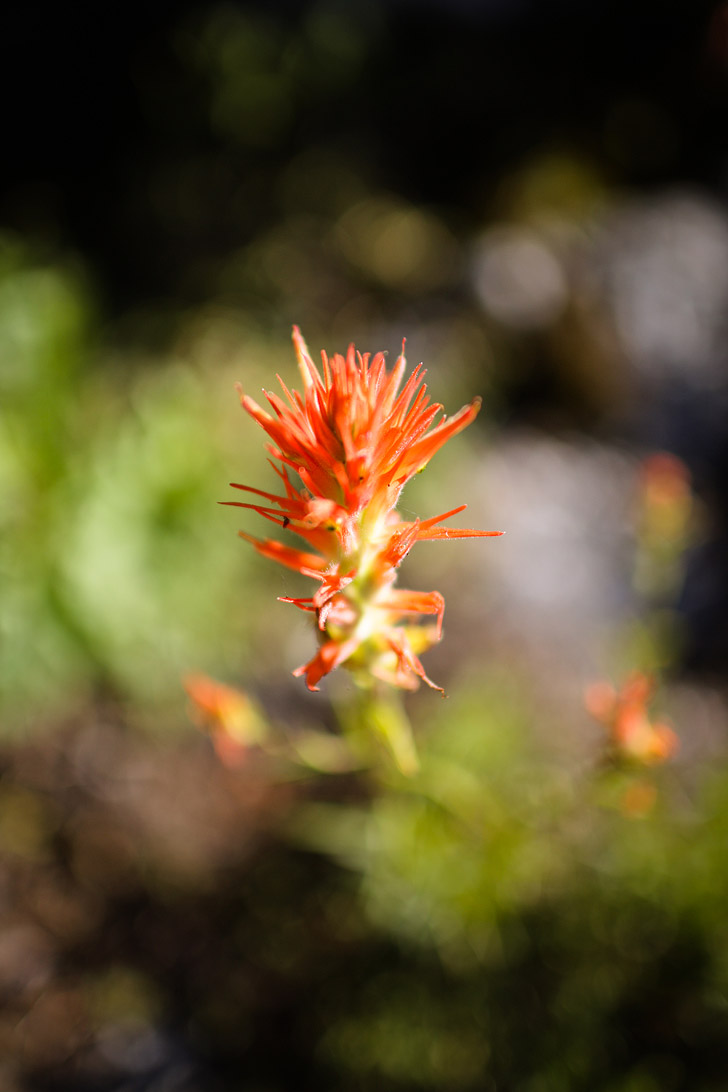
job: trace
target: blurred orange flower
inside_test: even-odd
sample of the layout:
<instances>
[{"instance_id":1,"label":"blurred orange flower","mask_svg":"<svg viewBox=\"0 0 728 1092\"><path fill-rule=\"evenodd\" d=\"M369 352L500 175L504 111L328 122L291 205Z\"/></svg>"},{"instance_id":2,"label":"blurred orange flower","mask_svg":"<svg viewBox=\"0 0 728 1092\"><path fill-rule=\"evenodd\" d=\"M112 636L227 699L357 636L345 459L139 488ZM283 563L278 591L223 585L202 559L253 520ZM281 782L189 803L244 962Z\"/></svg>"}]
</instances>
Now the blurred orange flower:
<instances>
[{"instance_id":1,"label":"blurred orange flower","mask_svg":"<svg viewBox=\"0 0 728 1092\"><path fill-rule=\"evenodd\" d=\"M648 709L654 690L654 680L644 672L634 672L627 679L619 691L606 682L595 683L588 687L584 697L587 710L593 717L608 727L611 745L619 756L642 764L656 764L666 761L677 749L679 742L674 730L666 723L652 720Z\"/></svg>"},{"instance_id":2,"label":"blurred orange flower","mask_svg":"<svg viewBox=\"0 0 728 1092\"><path fill-rule=\"evenodd\" d=\"M426 674L417 655L440 639L445 600L439 593L394 589L397 567L417 541L497 535L501 533L438 526L467 506L424 520L402 521L395 510L403 487L447 441L472 422L478 413L481 399L475 399L452 417L436 420L444 407L429 400L420 364L399 390L407 370L404 349L388 373L384 354L359 354L351 344L345 356L322 354L323 375L315 365L296 326L293 335L304 392L290 391L278 376L284 398L270 391L264 392L273 414L240 390L241 404L269 435L271 462L282 484L283 493L270 493L233 482L233 486L261 498L265 503L223 502L255 511L282 528L289 528L305 541L310 550L297 549L273 539L260 540L239 532L261 554L319 582L314 596L281 599L315 615L320 642L318 654L293 673L305 676L308 688L315 691L321 678L343 663L363 678L377 677L403 688L416 688L421 680L439 690ZM407 624L416 615L434 616L436 623L426 626ZM291 470L299 477L300 486L289 479Z\"/></svg>"},{"instance_id":3,"label":"blurred orange flower","mask_svg":"<svg viewBox=\"0 0 728 1092\"><path fill-rule=\"evenodd\" d=\"M237 766L242 763L250 747L261 741L264 727L260 715L247 695L241 691L218 682L203 674L192 674L182 680L190 701L190 713L197 726L209 733L218 756L226 765Z\"/></svg>"},{"instance_id":4,"label":"blurred orange flower","mask_svg":"<svg viewBox=\"0 0 728 1092\"><path fill-rule=\"evenodd\" d=\"M688 526L693 502L690 473L682 460L668 452L658 452L645 459L642 465L642 514L643 532L651 539L672 541L684 539Z\"/></svg>"}]
</instances>

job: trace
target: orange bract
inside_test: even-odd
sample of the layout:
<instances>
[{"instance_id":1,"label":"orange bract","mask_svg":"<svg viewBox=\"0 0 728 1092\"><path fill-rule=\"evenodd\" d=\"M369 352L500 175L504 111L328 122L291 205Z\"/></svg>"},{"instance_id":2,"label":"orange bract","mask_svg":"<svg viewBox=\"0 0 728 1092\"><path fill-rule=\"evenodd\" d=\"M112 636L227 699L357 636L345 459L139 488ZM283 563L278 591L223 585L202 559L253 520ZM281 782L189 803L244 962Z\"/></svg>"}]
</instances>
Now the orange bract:
<instances>
[{"instance_id":1,"label":"orange bract","mask_svg":"<svg viewBox=\"0 0 728 1092\"><path fill-rule=\"evenodd\" d=\"M240 390L241 405L268 433L270 459L284 490L274 494L233 482L233 486L268 503L223 502L253 511L299 535L315 553L289 547L273 539L259 540L240 532L262 554L321 582L313 597L284 600L315 614L322 644L316 656L294 674L304 674L310 689L339 664L411 689L423 680L433 687L416 655L440 638L444 602L439 593L393 590L397 567L418 540L498 535L502 532L442 528L436 525L464 509L465 505L423 521L402 521L395 510L402 488L448 440L473 421L481 405L478 398L450 418L437 419L444 408L428 398L421 364L402 385L406 367L404 349L388 373L384 354L359 354L351 344L346 355L322 356L322 374L312 360L296 326L293 335L304 392L290 391L278 376L283 396L264 391L272 414ZM399 624L411 614L436 615L438 625L423 627ZM300 479L300 487L290 480L291 470Z\"/></svg>"}]
</instances>

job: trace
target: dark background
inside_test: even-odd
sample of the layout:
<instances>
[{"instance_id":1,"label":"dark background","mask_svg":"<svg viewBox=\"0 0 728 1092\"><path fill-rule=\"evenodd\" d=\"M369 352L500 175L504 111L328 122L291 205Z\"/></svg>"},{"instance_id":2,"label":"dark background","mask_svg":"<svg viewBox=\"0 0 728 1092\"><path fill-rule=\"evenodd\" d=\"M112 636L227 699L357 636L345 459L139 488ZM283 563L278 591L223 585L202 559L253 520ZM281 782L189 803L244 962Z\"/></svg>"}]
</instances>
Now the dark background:
<instances>
[{"instance_id":1,"label":"dark background","mask_svg":"<svg viewBox=\"0 0 728 1092\"><path fill-rule=\"evenodd\" d=\"M273 133L232 141L215 132L208 115L211 72L185 62L183 43L215 8L183 3L106 5L88 22L79 12L33 3L15 7L5 16L3 222L47 244L78 249L93 266L111 315L151 297L198 303L210 290L195 275L280 216L273 181L286 163L305 148L323 142L378 182L415 202L449 205L467 225L487 208L501 177L542 147L571 147L598 166L612 185L647 191L666 184L691 183L723 196L725 185L726 8L706 3L550 2L402 3L383 4L247 4L238 9L270 26L279 61L289 42L300 46L296 105ZM149 181L161 170L183 173L193 165L199 172L193 222L173 222L149 205ZM362 38L350 58L318 55L305 38L312 11ZM626 101L645 106L613 133L615 110Z\"/></svg>"}]
</instances>

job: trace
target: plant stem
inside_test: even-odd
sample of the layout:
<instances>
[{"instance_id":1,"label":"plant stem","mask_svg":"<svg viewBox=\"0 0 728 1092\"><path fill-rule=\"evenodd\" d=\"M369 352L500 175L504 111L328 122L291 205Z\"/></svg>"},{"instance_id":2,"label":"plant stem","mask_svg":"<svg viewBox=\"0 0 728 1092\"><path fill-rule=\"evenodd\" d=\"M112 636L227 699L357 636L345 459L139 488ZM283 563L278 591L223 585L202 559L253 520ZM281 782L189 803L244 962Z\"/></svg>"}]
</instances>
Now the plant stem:
<instances>
[{"instance_id":1,"label":"plant stem","mask_svg":"<svg viewBox=\"0 0 728 1092\"><path fill-rule=\"evenodd\" d=\"M400 692L386 685L368 679L358 684L356 699L347 709L341 711L340 722L352 748L358 755L372 761L371 741L374 737L383 743L401 773L410 778L419 771L419 761L410 722L404 707Z\"/></svg>"}]
</instances>

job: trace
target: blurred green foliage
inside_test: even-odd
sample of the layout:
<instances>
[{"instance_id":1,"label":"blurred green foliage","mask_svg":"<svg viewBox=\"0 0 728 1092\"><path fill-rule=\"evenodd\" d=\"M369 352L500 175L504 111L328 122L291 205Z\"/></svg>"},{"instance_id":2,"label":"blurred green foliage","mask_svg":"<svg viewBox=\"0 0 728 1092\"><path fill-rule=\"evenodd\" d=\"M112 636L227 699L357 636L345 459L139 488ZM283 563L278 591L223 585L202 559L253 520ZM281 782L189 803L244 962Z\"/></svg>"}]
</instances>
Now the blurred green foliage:
<instances>
[{"instance_id":1,"label":"blurred green foliage","mask_svg":"<svg viewBox=\"0 0 728 1092\"><path fill-rule=\"evenodd\" d=\"M243 475L259 473L264 458L253 429L244 430L232 382L253 375L259 344L223 365L215 358L213 379L204 341L211 328L219 335L225 321L201 319L184 358L114 357L97 337L93 301L82 275L76 269L44 265L6 242L0 284L0 351L5 362L1 377L0 479L4 498L0 544L1 609L0 706L5 727L26 723L29 715L58 717L96 691L154 708L181 707L180 675L212 666L235 674L256 672L266 661L265 622L257 623L263 597L251 573L264 568L236 538L232 515L216 506L236 465ZM232 606L229 593L235 586L242 592Z\"/></svg>"},{"instance_id":2,"label":"blurred green foliage","mask_svg":"<svg viewBox=\"0 0 728 1092\"><path fill-rule=\"evenodd\" d=\"M649 777L661 794L645 815L632 815L625 806L630 788L642 785L643 771L567 764L533 737L534 713L512 676L490 671L476 681L463 679L447 709L429 717L419 776L375 794L368 808L316 803L297 811L292 835L303 844L331 854L361 877L360 893L368 918L380 933L395 937L400 956L393 966L380 967L323 1036L323 1054L367 1088L465 1088L643 1090L721 1087L722 1032L728 1012L728 967L724 910L728 880L721 862L728 829L728 782L722 769L689 786L669 768Z\"/></svg>"},{"instance_id":3,"label":"blurred green foliage","mask_svg":"<svg viewBox=\"0 0 728 1092\"><path fill-rule=\"evenodd\" d=\"M184 1060L192 1088L238 1089L241 1075L265 1088L315 1087L412 1092L417 1089L511 1089L515 1092L720 1092L725 1071L728 976L724 848L728 830L728 779L723 768L691 774L669 766L650 772L566 759L552 741L536 738L534 697L526 680L492 669L461 678L448 702L431 703L420 719L421 772L408 780L385 768L357 777L275 784L255 756L232 776L204 748L166 744L150 755L147 742L103 727L67 732L56 746L77 764L72 783L48 744L17 749L0 792L0 844L4 873L23 923L11 935L15 962L0 960L0 985L23 1021L0 1022L0 1038L41 1080L79 1074L99 1080L140 1062L142 1043L153 1042L165 1081ZM625 809L626 791L647 779L659 793L642 815ZM24 977L23 993L9 985L11 973ZM16 1027L34 1029L26 1042Z\"/></svg>"}]
</instances>

